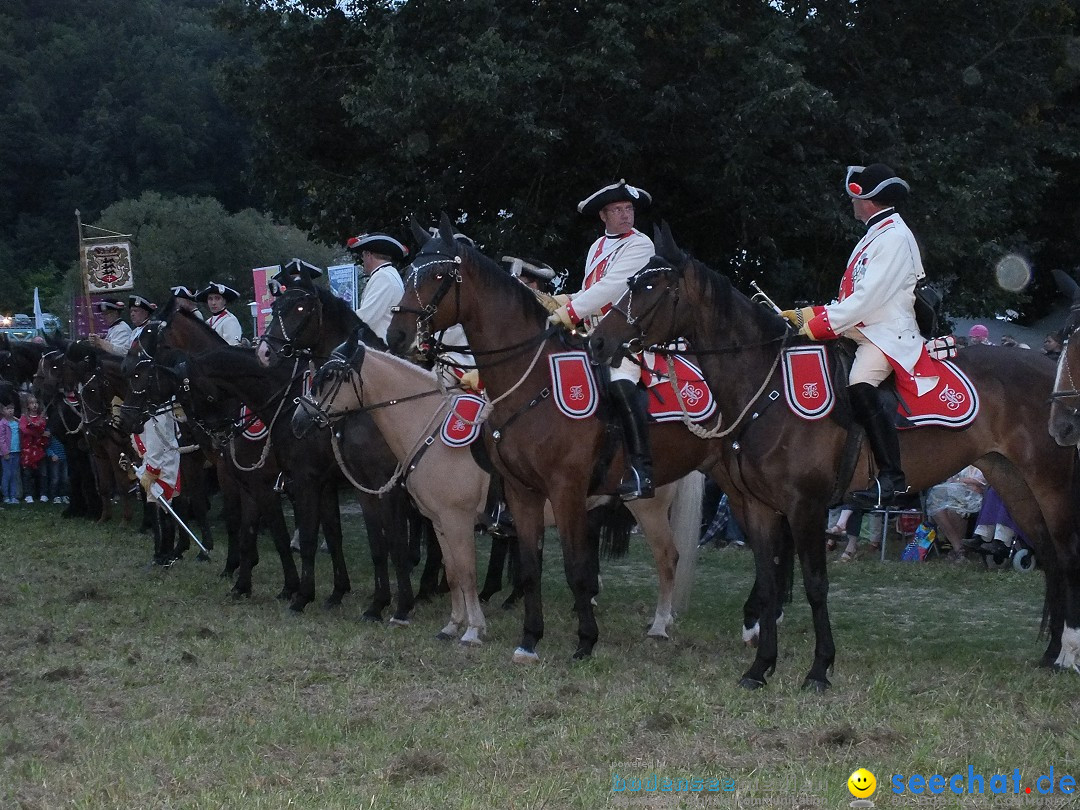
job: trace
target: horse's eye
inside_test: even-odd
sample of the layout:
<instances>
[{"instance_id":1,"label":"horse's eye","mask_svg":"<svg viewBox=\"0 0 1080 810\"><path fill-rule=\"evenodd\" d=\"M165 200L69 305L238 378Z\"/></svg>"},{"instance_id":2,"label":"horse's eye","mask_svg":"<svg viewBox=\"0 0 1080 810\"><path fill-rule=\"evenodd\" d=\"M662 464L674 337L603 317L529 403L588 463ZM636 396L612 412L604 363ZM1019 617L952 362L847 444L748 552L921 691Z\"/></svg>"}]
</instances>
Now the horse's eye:
<instances>
[{"instance_id":1,"label":"horse's eye","mask_svg":"<svg viewBox=\"0 0 1080 810\"><path fill-rule=\"evenodd\" d=\"M654 287L655 286L651 284L647 284L643 286L646 291L651 291Z\"/></svg>"},{"instance_id":2,"label":"horse's eye","mask_svg":"<svg viewBox=\"0 0 1080 810\"><path fill-rule=\"evenodd\" d=\"M296 307L298 312L302 312L304 311L304 307L301 305Z\"/></svg>"}]
</instances>

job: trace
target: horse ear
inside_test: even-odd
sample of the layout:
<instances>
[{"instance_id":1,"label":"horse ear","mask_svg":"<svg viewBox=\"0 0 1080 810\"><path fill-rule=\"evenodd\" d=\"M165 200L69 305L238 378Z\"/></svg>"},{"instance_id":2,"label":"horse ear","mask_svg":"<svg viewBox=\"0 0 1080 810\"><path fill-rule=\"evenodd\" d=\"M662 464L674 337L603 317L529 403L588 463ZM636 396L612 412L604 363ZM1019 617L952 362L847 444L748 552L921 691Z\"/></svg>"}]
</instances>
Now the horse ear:
<instances>
[{"instance_id":1,"label":"horse ear","mask_svg":"<svg viewBox=\"0 0 1080 810\"><path fill-rule=\"evenodd\" d=\"M1070 298L1073 303L1080 303L1080 287L1071 275L1060 269L1053 269L1052 273L1060 292L1064 295Z\"/></svg>"},{"instance_id":2,"label":"horse ear","mask_svg":"<svg viewBox=\"0 0 1080 810\"><path fill-rule=\"evenodd\" d=\"M449 245L455 245L456 243L453 225L447 213L443 211L440 219L439 234L440 238Z\"/></svg>"},{"instance_id":3,"label":"horse ear","mask_svg":"<svg viewBox=\"0 0 1080 810\"><path fill-rule=\"evenodd\" d=\"M655 241L656 245L657 255L673 263L681 262L685 257L683 252L676 243L673 236L669 225L666 220L662 220L659 230L659 234Z\"/></svg>"},{"instance_id":4,"label":"horse ear","mask_svg":"<svg viewBox=\"0 0 1080 810\"><path fill-rule=\"evenodd\" d=\"M411 232L418 248L422 247L430 240L431 236L429 232L421 225L414 215L410 215L409 222Z\"/></svg>"}]
</instances>

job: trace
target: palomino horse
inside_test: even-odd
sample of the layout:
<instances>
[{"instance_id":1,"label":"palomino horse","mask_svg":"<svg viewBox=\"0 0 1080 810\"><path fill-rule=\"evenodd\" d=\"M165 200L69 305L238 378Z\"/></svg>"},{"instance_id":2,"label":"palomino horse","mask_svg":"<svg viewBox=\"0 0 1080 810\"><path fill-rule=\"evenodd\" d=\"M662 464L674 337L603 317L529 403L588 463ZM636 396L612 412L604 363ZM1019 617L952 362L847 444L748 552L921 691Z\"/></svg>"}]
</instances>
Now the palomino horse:
<instances>
[{"instance_id":1,"label":"palomino horse","mask_svg":"<svg viewBox=\"0 0 1080 810\"><path fill-rule=\"evenodd\" d=\"M622 443L612 439L606 420L594 415L579 420L563 417L552 400L547 355L568 350L560 330L548 329L547 314L530 290L472 247L456 241L449 220L444 216L438 236L425 243L410 270L401 304L387 334L387 343L398 354L455 324L462 324L491 403L483 434L489 456L504 477L507 498L518 532L525 614L522 640L514 655L515 662L537 661L536 647L544 632L540 586L540 555L546 502L550 502L563 547L565 574L573 594L578 623L577 659L590 655L599 635L591 600L598 591L598 552L596 543L587 539L586 500L589 494L613 494L623 474ZM656 425L652 433L657 483L670 483L699 468L711 469L716 461L706 444L698 441L679 424ZM663 590L674 573L678 555L673 543L658 536L653 548Z\"/></svg>"},{"instance_id":2,"label":"palomino horse","mask_svg":"<svg viewBox=\"0 0 1080 810\"><path fill-rule=\"evenodd\" d=\"M464 618L469 624L462 643L477 644L486 626L477 595L474 526L486 500L490 476L475 462L468 446L450 447L437 437L457 398L442 391L434 374L401 359L366 347L354 337L340 351L340 358L326 363L314 379L311 396L302 400L293 417L298 432L312 421L327 424L357 409L367 409L399 459L399 470L421 511L432 520L442 549L452 596L452 616L449 624L438 635L443 638L453 635ZM655 545L670 546L673 540L667 514L676 494L674 484L661 488L654 499L628 504ZM671 582L666 582L648 635L665 639L671 622ZM697 531L701 490L676 507L676 513L693 511L692 530Z\"/></svg>"},{"instance_id":3,"label":"palomino horse","mask_svg":"<svg viewBox=\"0 0 1080 810\"><path fill-rule=\"evenodd\" d=\"M867 470L867 455L863 450L857 467L846 459L851 422L843 411L834 418L804 421L770 394L783 391L778 357L791 335L783 319L734 290L727 278L679 251L666 229L657 240L659 256L630 281L628 292L591 337L591 346L598 359L609 360L627 343L661 347L682 336L701 357L707 380L720 401L722 414L711 434L726 433L723 443L732 478L745 495L768 505L789 527L803 564L809 597L812 584L828 595L821 531L832 493L847 490L854 469ZM1075 453L1056 447L1047 434L1048 396L1053 384L1053 365L1035 352L974 345L961 351L955 361L979 390L981 407L972 424L962 431L930 426L900 432L901 452L911 488L918 490L936 484L967 465L976 464L1000 494L1014 519L1034 544L1047 576L1047 613L1051 639L1041 663L1074 668L1080 648L1080 570L1080 553L1073 532L1073 470ZM760 556L771 555L780 531L751 519L747 528Z\"/></svg>"}]
</instances>

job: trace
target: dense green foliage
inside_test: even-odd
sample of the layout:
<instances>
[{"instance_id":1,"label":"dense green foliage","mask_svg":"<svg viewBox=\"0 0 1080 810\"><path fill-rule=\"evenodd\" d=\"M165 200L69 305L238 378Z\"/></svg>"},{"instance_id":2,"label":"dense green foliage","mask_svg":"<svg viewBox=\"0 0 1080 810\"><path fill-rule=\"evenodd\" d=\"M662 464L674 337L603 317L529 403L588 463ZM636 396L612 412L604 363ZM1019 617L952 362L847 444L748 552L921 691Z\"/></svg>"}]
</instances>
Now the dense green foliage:
<instances>
[{"instance_id":1,"label":"dense green foliage","mask_svg":"<svg viewBox=\"0 0 1080 810\"><path fill-rule=\"evenodd\" d=\"M233 211L249 202L242 180L249 140L244 123L221 100L213 84L215 65L237 45L214 25L210 12L220 4L209 0L9 0L0 7L0 287L1 305L28 307L33 287L40 285L46 298L59 291L62 270L78 258L75 210L81 209L84 222L95 223L102 208L150 190L162 193L213 196Z\"/></svg>"},{"instance_id":2,"label":"dense green foliage","mask_svg":"<svg viewBox=\"0 0 1080 810\"><path fill-rule=\"evenodd\" d=\"M779 302L829 299L859 227L839 186L846 163L891 162L913 185L905 214L922 242L930 276L949 287L949 306L956 314L1011 308L1036 316L1050 299L1049 269L1080 265L1080 25L1075 0L914 0L900 5L864 0L621 0L566 3L553 0L129 0L9 1L0 13L0 308L27 307L33 285L50 298L75 256L74 209L95 225L107 206L144 195L215 198L230 213L253 204L333 245L362 230L381 227L405 237L404 218L448 211L495 256L512 251L576 269L599 223L576 215L575 203L600 185L623 176L656 195L654 220L667 219L682 243L741 283L758 277ZM989 284L996 259L1012 251L1032 260L1036 284L1018 296Z\"/></svg>"},{"instance_id":3,"label":"dense green foliage","mask_svg":"<svg viewBox=\"0 0 1080 810\"><path fill-rule=\"evenodd\" d=\"M560 3L546 0L411 0L405 3L250 0L233 5L230 26L251 36L261 59L235 65L229 76L235 99L257 123L254 174L272 191L274 208L325 238L339 239L357 225L393 227L407 212L430 216L445 207L495 255L511 249L575 267L598 223L576 217L573 204L601 184L623 176L653 192L661 216L696 254L742 279L761 276L779 300L830 297L858 228L840 186L845 164L881 160L894 164L914 186L907 217L920 235L931 275L951 284L954 309L1021 308L1026 301L987 283L994 260L1013 250L1032 258L1041 277L1052 267L1077 264L1075 187L1080 176L1078 19L1069 0L972 0L894 4L825 0L821 3L687 0Z\"/></svg>"}]
</instances>

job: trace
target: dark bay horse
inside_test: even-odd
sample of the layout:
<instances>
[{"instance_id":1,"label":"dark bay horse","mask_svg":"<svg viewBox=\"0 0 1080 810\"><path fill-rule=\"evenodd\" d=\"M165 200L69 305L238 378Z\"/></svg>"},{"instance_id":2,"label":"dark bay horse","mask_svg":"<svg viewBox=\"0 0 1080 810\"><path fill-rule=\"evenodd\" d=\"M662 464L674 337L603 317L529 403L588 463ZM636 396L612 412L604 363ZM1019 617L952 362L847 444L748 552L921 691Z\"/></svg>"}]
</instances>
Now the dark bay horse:
<instances>
[{"instance_id":1,"label":"dark bay horse","mask_svg":"<svg viewBox=\"0 0 1080 810\"><path fill-rule=\"evenodd\" d=\"M455 240L452 227L445 215L438 234L424 244L410 269L401 304L387 334L387 342L398 355L453 324L462 324L493 408L483 430L487 453L504 477L506 495L518 532L525 614L522 639L512 658L523 663L537 660L536 647L544 632L540 582L540 561L545 503L550 501L563 548L565 574L573 595L578 622L578 645L573 657L580 659L590 655L599 635L591 600L597 594L599 566L597 542L587 537L586 499L589 494L613 494L622 477L624 461L621 442L611 436L605 419L594 416L576 421L562 417L551 398L547 355L567 350L565 339L547 326L547 313L530 290L472 247ZM652 436L658 485L672 482L699 468L710 470L716 461L707 443L699 442L678 424L656 425ZM660 553L654 548L658 569L673 572L678 555L672 542Z\"/></svg>"},{"instance_id":2,"label":"dark bay horse","mask_svg":"<svg viewBox=\"0 0 1080 810\"><path fill-rule=\"evenodd\" d=\"M290 608L299 612L314 599L315 560L319 527L323 528L333 565L334 589L325 604L336 606L351 588L342 548L338 487L345 474L338 462L329 431L321 431L310 439L297 439L289 422L296 401L303 391L305 367L298 361L269 370L261 364L253 350L223 346L218 336L197 317L178 309L168 315L167 333L170 344L190 355L182 371L182 376L215 392L218 399L228 395L244 402L269 430L268 448L252 467L261 467L272 456L287 479L285 485L292 497L301 550L301 569L298 587L290 601ZM388 481L397 463L369 419L361 416L345 420L339 428L341 457L364 457L364 465L349 465L347 476L375 490ZM410 577L412 564L406 553L398 575L397 605L391 622L407 625L414 601ZM383 531L381 524L383 506L378 497L361 493L360 499L370 539L379 537ZM363 617L378 621L382 611L391 601L387 577L377 578L375 594ZM379 444L372 439L372 432L386 452L382 457L371 449Z\"/></svg>"},{"instance_id":3,"label":"dark bay horse","mask_svg":"<svg viewBox=\"0 0 1080 810\"><path fill-rule=\"evenodd\" d=\"M829 504L850 487L853 472L838 480L839 471L857 469L869 479L868 454L863 448L857 466L846 462L845 448L849 446L850 418L843 415L809 422L795 415L780 401L770 402L770 394L784 390L777 357L790 339L785 321L735 290L727 278L680 251L667 231L657 238L658 257L630 281L628 291L591 337L592 352L601 360L611 360L624 344L661 347L682 336L700 356L707 380L720 401L726 463L737 486L746 495L770 506L785 521L801 557L809 593L811 582L826 596L827 582L821 534ZM1080 650L1080 549L1074 531L1074 452L1055 446L1046 429L1054 371L1052 364L1036 352L975 345L961 351L955 361L979 390L981 407L974 423L961 431L929 426L900 432L901 452L912 489L919 490L940 482L970 463L977 465L1000 494L1016 522L1035 545L1048 581L1044 621L1050 625L1050 643L1040 663L1072 667ZM765 555L771 555L782 532L751 517L746 530ZM845 400L845 385L837 384L839 398Z\"/></svg>"}]
</instances>

